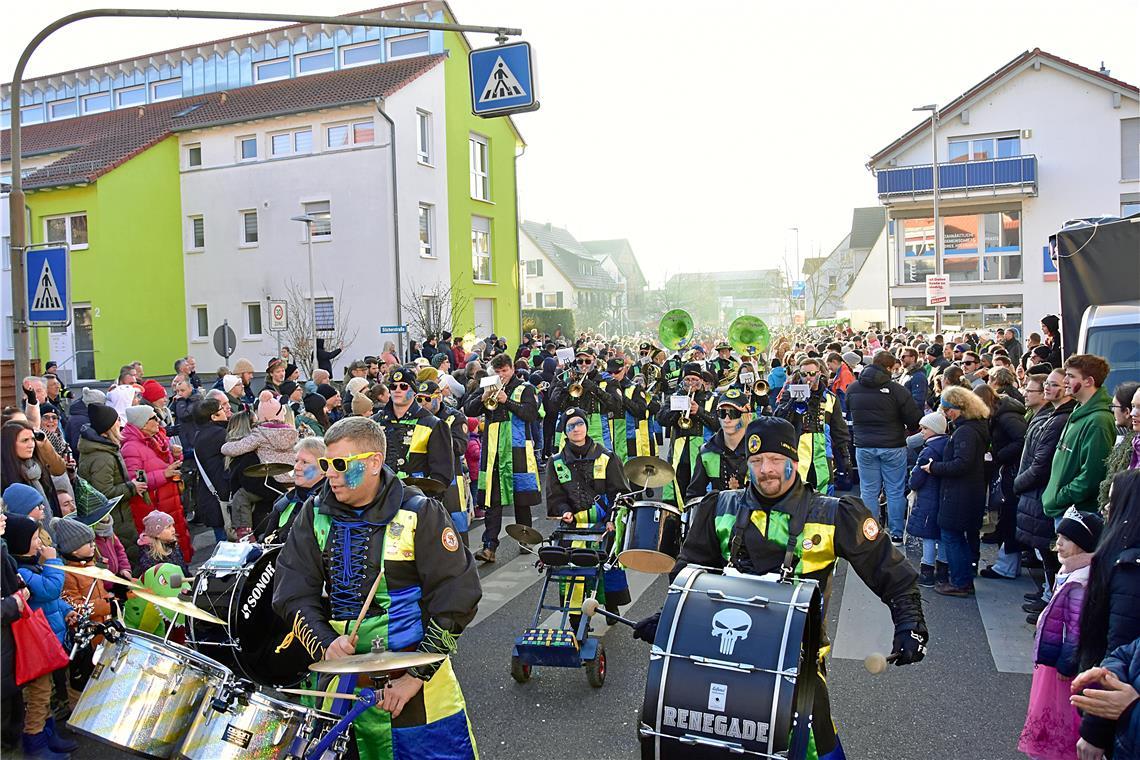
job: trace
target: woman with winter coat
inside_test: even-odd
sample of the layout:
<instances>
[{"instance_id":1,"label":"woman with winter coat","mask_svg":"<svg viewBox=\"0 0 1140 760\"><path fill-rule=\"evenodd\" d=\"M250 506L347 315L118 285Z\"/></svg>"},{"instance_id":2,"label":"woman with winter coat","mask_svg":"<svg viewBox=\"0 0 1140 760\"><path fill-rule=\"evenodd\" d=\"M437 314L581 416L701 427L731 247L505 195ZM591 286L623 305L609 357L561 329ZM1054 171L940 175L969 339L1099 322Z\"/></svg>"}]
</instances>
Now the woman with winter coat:
<instances>
[{"instance_id":1,"label":"woman with winter coat","mask_svg":"<svg viewBox=\"0 0 1140 760\"><path fill-rule=\"evenodd\" d=\"M181 460L177 459L152 407L145 405L127 407L128 424L123 430L122 456L130 472L144 472L147 485L147 497L136 496L131 499L131 511L135 526L141 536L143 529L143 520L153 509L165 512L173 519L183 556L189 564L193 555L193 545L181 503Z\"/></svg>"},{"instance_id":2,"label":"woman with winter coat","mask_svg":"<svg viewBox=\"0 0 1140 760\"><path fill-rule=\"evenodd\" d=\"M1140 383L1131 381L1118 384L1113 393L1111 407L1116 425L1117 436L1115 444L1106 459L1106 477L1101 483L1098 498L1098 505L1102 510L1108 502L1108 488L1114 475L1119 472L1128 469L1137 446L1136 438L1140 434L1133 426L1133 419L1140 423L1140 415L1133 417L1131 413L1134 403L1140 404Z\"/></svg>"},{"instance_id":3,"label":"woman with winter coat","mask_svg":"<svg viewBox=\"0 0 1140 760\"><path fill-rule=\"evenodd\" d=\"M1080 633L1080 619L1092 557L1103 528L1103 522L1097 514L1084 514L1071 507L1057 526L1056 550L1061 566L1056 589L1036 624L1033 674L1027 715L1017 749L1037 760L1075 760L1080 717L1070 702L1070 683L1078 672L1077 649Z\"/></svg>"},{"instance_id":4,"label":"woman with winter coat","mask_svg":"<svg viewBox=\"0 0 1140 760\"><path fill-rule=\"evenodd\" d=\"M64 513L59 496L52 476L66 473L65 467L58 472L52 472L48 463L41 455L37 432L29 422L14 419L4 424L0 436L2 471L3 484L23 483L34 488L46 499L52 515L61 517ZM65 495L68 501L72 499L69 495Z\"/></svg>"},{"instance_id":5,"label":"woman with winter coat","mask_svg":"<svg viewBox=\"0 0 1140 760\"><path fill-rule=\"evenodd\" d=\"M196 513L198 522L212 528L217 541L224 541L227 537L228 514L223 511L222 502L228 502L230 493L229 478L226 468L225 456L221 452L221 447L226 443L227 413L216 398L208 397L198 403L195 410L195 445L194 454L199 474L195 486Z\"/></svg>"},{"instance_id":6,"label":"woman with winter coat","mask_svg":"<svg viewBox=\"0 0 1140 760\"><path fill-rule=\"evenodd\" d=\"M1017 503L1013 489L1013 482L1018 470L1027 428L1024 403L1008 396L996 394L991 386L981 385L973 391L989 406L992 462L989 510L998 512L998 520L992 539L1000 543L997 561L980 572L981 576L990 579L1012 579L1019 576L1021 547L1016 541L1016 515Z\"/></svg>"},{"instance_id":7,"label":"woman with winter coat","mask_svg":"<svg viewBox=\"0 0 1140 760\"><path fill-rule=\"evenodd\" d=\"M940 399L942 412L954 427L941 461L919 465L925 472L953 482L953 487L942 488L940 492L938 519L941 540L946 546L949 580L934 587L938 594L957 597L967 597L973 594L973 564L976 560L978 535L981 526L987 487L984 471L985 454L990 442L988 422L989 409L983 401L971 391L958 385L944 389Z\"/></svg>"},{"instance_id":8,"label":"woman with winter coat","mask_svg":"<svg viewBox=\"0 0 1140 760\"><path fill-rule=\"evenodd\" d=\"M230 440L221 446L221 454L233 459L253 452L258 462L287 464L292 466L295 462L294 446L298 439L297 428L283 421L284 408L269 390L261 391L256 409L257 423L246 435L236 440ZM236 536L240 540L251 534L253 529L252 518L254 505L264 497L264 491L256 494L243 486L233 495L231 516ZM287 487L291 485L293 480L291 472L273 478L276 482ZM283 488L276 493L284 492Z\"/></svg>"},{"instance_id":9,"label":"woman with winter coat","mask_svg":"<svg viewBox=\"0 0 1140 760\"><path fill-rule=\"evenodd\" d=\"M923 546L918 585L931 588L948 580L948 565L945 547L939 541L941 531L938 525L938 515L942 483L942 479L920 468L922 464L943 461L945 449L948 442L946 417L937 411L921 417L918 435L925 440L909 479L909 487L915 494L915 502L906 525L908 534L922 539Z\"/></svg>"},{"instance_id":10,"label":"woman with winter coat","mask_svg":"<svg viewBox=\"0 0 1140 760\"><path fill-rule=\"evenodd\" d=\"M296 417L296 425L302 436L313 436L322 437L331 424L326 411L327 399L319 393L311 393L304 396L302 403L304 411Z\"/></svg>"},{"instance_id":11,"label":"woman with winter coat","mask_svg":"<svg viewBox=\"0 0 1140 760\"><path fill-rule=\"evenodd\" d=\"M1115 476L1112 482L1105 531L1091 565L1085 604L1080 621L1079 668L1084 670L1100 664L1107 653L1140 637L1140 470L1129 470ZM1082 718L1078 751L1105 751L1113 745L1116 726L1114 721L1086 713Z\"/></svg>"},{"instance_id":12,"label":"woman with winter coat","mask_svg":"<svg viewBox=\"0 0 1140 760\"><path fill-rule=\"evenodd\" d=\"M132 564L138 563L139 553L137 544L138 534L130 508L130 499L147 492L146 482L136 482L128 470L120 449L122 438L121 424L116 410L104 404L90 403L87 408L91 423L82 430L80 437L78 475L109 499L122 496L113 509L114 530L123 545Z\"/></svg>"}]
</instances>

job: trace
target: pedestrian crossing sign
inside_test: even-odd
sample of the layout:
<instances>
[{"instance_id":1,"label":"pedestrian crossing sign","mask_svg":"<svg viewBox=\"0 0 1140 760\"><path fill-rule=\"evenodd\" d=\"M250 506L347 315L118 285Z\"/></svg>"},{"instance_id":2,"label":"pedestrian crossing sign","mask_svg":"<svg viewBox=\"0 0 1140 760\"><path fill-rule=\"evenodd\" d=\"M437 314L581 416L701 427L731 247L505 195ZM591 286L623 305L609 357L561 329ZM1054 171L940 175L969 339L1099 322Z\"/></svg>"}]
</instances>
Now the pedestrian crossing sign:
<instances>
[{"instance_id":1,"label":"pedestrian crossing sign","mask_svg":"<svg viewBox=\"0 0 1140 760\"><path fill-rule=\"evenodd\" d=\"M469 64L472 93L472 113L482 117L495 117L520 112L535 110L540 106L536 94L536 82L531 47L526 41L470 51Z\"/></svg>"},{"instance_id":2,"label":"pedestrian crossing sign","mask_svg":"<svg viewBox=\"0 0 1140 760\"><path fill-rule=\"evenodd\" d=\"M28 325L67 325L70 321L70 289L68 247L57 244L45 246L34 246L27 248L25 256L25 280L28 310Z\"/></svg>"}]
</instances>

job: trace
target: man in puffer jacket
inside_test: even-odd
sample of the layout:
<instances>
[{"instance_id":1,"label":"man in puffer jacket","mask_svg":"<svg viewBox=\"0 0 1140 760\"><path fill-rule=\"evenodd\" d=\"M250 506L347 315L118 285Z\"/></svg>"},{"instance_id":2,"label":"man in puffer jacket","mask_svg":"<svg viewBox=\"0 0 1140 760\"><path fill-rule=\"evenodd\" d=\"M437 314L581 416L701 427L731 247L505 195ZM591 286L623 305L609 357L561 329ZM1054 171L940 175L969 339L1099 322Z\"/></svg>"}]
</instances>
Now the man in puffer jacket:
<instances>
[{"instance_id":1,"label":"man in puffer jacket","mask_svg":"<svg viewBox=\"0 0 1140 760\"><path fill-rule=\"evenodd\" d=\"M1073 700L1074 705L1085 712L1112 721L1115 725L1113 760L1140 760L1140 710L1137 706L1137 694L1140 690L1140 638L1118 647L1107 655L1100 666L1084 672L1073 682L1074 695ZM1120 712L1116 714L1117 706L1104 704L1106 697L1120 704L1131 698L1131 702Z\"/></svg>"}]
</instances>

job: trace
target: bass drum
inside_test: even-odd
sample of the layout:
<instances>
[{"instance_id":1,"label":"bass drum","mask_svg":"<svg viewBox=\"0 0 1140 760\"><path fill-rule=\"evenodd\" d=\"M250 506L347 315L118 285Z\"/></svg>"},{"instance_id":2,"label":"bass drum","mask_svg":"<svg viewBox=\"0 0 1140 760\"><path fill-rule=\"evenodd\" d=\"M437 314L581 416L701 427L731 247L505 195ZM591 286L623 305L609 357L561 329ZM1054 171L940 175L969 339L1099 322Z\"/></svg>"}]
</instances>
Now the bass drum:
<instances>
[{"instance_id":1,"label":"bass drum","mask_svg":"<svg viewBox=\"0 0 1140 760\"><path fill-rule=\"evenodd\" d=\"M236 672L261 685L278 687L295 686L303 680L313 659L301 644L290 635L291 624L277 616L271 606L277 560L281 546L268 547L252 562L236 569L204 568L199 572L192 592L194 604L228 622L228 628L190 618L187 624L187 644L232 668Z\"/></svg>"},{"instance_id":2,"label":"bass drum","mask_svg":"<svg viewBox=\"0 0 1140 760\"><path fill-rule=\"evenodd\" d=\"M618 558L623 565L636 571L653 574L669 573L673 568L680 550L682 513L674 507L660 502L648 501L638 501L629 506L621 549Z\"/></svg>"},{"instance_id":3,"label":"bass drum","mask_svg":"<svg viewBox=\"0 0 1140 760\"><path fill-rule=\"evenodd\" d=\"M774 575L759 576L720 572L697 566L687 566L670 586L651 654L639 731L642 760L710 760L732 754L772 758L789 750L801 672L814 674L817 660L821 602L817 582L804 580L781 584Z\"/></svg>"}]
</instances>

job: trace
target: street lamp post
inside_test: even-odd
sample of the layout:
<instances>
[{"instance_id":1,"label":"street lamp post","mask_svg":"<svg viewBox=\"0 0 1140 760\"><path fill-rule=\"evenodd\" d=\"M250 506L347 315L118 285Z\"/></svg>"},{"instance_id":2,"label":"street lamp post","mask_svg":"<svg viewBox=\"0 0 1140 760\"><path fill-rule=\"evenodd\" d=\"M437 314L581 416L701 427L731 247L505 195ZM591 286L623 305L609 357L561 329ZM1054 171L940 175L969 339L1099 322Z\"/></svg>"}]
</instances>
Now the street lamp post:
<instances>
[{"instance_id":1,"label":"street lamp post","mask_svg":"<svg viewBox=\"0 0 1140 760\"><path fill-rule=\"evenodd\" d=\"M299 215L290 218L290 220L304 223L306 231L309 288L310 322L310 348L312 352L312 362L309 372L310 379L317 365L316 319L312 245L312 225L317 219L310 215Z\"/></svg>"},{"instance_id":2,"label":"street lamp post","mask_svg":"<svg viewBox=\"0 0 1140 760\"><path fill-rule=\"evenodd\" d=\"M943 274L943 266L939 209L939 170L937 156L937 125L939 113L937 104L928 104L911 110L915 111L929 111L931 115L932 172L934 245L935 249L935 274L939 275ZM943 306L935 305L934 333L939 333L942 329Z\"/></svg>"}]
</instances>

